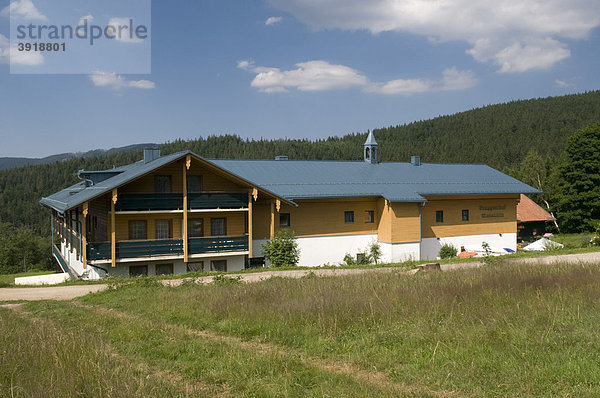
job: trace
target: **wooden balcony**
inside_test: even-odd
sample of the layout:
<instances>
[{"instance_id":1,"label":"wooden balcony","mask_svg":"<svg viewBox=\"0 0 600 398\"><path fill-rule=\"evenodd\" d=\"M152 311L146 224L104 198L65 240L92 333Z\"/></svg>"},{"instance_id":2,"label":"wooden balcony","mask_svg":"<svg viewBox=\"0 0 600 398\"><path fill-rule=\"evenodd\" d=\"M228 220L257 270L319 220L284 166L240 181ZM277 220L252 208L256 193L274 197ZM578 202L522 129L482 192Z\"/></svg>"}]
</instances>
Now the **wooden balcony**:
<instances>
[{"instance_id":1,"label":"wooden balcony","mask_svg":"<svg viewBox=\"0 0 600 398\"><path fill-rule=\"evenodd\" d=\"M183 210L183 195L180 193L135 193L131 194L120 194L114 208L117 212L132 211L162 211ZM201 209L233 209L246 208L248 204L248 195L245 193L190 193L188 196L188 210Z\"/></svg>"},{"instance_id":2,"label":"wooden balcony","mask_svg":"<svg viewBox=\"0 0 600 398\"><path fill-rule=\"evenodd\" d=\"M145 241L124 241L116 243L116 257L120 259L143 258L162 256L183 256L183 240L147 240ZM248 251L248 236L189 238L189 255L215 253ZM110 260L111 256L111 246L110 242L97 242L88 244L87 254L90 261L99 260Z\"/></svg>"}]
</instances>

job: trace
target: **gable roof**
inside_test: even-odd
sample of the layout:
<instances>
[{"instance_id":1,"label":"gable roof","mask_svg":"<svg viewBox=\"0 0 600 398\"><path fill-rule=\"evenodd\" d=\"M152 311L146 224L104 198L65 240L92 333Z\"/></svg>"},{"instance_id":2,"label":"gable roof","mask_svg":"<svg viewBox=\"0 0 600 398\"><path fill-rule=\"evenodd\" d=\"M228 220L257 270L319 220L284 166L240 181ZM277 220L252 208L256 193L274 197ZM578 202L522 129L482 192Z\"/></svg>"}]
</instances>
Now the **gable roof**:
<instances>
[{"instance_id":1,"label":"gable roof","mask_svg":"<svg viewBox=\"0 0 600 398\"><path fill-rule=\"evenodd\" d=\"M83 181L42 199L41 203L63 213L84 203L190 154L202 161L217 168L290 204L295 205L294 200L300 199L352 197L382 197L392 202L426 202L425 196L446 195L539 193L539 191L486 165L444 164L422 164L416 167L409 163L390 162L373 164L361 161L305 161L275 160L239 160L205 159L190 150L160 157L150 162L141 161L125 166L104 171L94 184L90 185ZM81 171L81 175L88 178L95 173Z\"/></svg>"},{"instance_id":2,"label":"gable roof","mask_svg":"<svg viewBox=\"0 0 600 398\"><path fill-rule=\"evenodd\" d=\"M148 162L142 160L132 164L99 172L87 171L80 171L79 173L82 177L96 182L90 185L84 180L47 197L41 198L40 203L63 213L84 203L107 193L142 176L154 171L166 165L185 157L189 154L210 165L214 164L190 151L185 151L159 157L155 160ZM234 176L243 180L254 187L258 185L244 179L243 176ZM279 197L266 189L262 190L276 197ZM102 175L102 178L94 178L94 175Z\"/></svg>"},{"instance_id":3,"label":"gable roof","mask_svg":"<svg viewBox=\"0 0 600 398\"><path fill-rule=\"evenodd\" d=\"M531 199L525 195L521 194L519 203L517 206L517 220L521 222L546 221L554 221L555 218Z\"/></svg>"}]
</instances>

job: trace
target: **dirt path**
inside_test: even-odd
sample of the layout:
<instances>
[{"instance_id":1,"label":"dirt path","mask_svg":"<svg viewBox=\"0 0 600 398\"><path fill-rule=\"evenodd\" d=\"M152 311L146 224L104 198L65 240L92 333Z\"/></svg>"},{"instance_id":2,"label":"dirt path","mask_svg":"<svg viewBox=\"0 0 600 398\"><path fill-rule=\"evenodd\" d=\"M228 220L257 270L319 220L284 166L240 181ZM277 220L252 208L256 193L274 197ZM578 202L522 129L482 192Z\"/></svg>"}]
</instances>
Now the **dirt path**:
<instances>
[{"instance_id":1,"label":"dirt path","mask_svg":"<svg viewBox=\"0 0 600 398\"><path fill-rule=\"evenodd\" d=\"M0 301L27 300L27 301L44 300L68 300L91 293L106 289L107 285L101 284L94 285L79 285L65 286L45 287L23 288L0 288Z\"/></svg>"},{"instance_id":2,"label":"dirt path","mask_svg":"<svg viewBox=\"0 0 600 398\"><path fill-rule=\"evenodd\" d=\"M411 385L394 381L384 372L375 369L366 370L350 362L332 360L321 358L307 354L297 349L273 343L244 340L235 336L220 334L210 330L201 330L181 325L157 321L155 320L156 325L179 331L186 334L216 342L220 342L247 351L273 354L283 359L292 358L300 361L304 366L335 374L346 376L363 383L367 383L393 394L416 394L425 396L446 397L460 396L457 391L435 391L422 384ZM114 317L147 320L141 315L105 307L85 305L78 302L70 303L75 306Z\"/></svg>"},{"instance_id":3,"label":"dirt path","mask_svg":"<svg viewBox=\"0 0 600 398\"><path fill-rule=\"evenodd\" d=\"M40 300L68 300L91 293L105 290L108 285L98 284L96 285L86 285L22 288L0 288L0 301L8 301L25 300L29 301ZM304 268L296 270L280 271L270 271L242 274L228 274L227 277L238 277L245 282L258 282L273 277L296 278L302 278L312 273L316 276L329 276L356 275L375 272L380 273L414 273L416 270L407 270L403 268L388 267L384 268L352 269L330 269ZM508 262L527 264L537 263L550 264L556 262L562 262L577 263L581 262L590 263L600 263L600 252L585 253L562 255L552 255L540 257L512 259ZM442 264L440 269L447 271L458 269L476 268L482 266L483 262L463 262L465 263ZM185 279L163 280L162 283L169 286L178 286L184 281L192 278ZM212 282L214 276L205 276L193 279L198 283L204 284Z\"/></svg>"}]
</instances>

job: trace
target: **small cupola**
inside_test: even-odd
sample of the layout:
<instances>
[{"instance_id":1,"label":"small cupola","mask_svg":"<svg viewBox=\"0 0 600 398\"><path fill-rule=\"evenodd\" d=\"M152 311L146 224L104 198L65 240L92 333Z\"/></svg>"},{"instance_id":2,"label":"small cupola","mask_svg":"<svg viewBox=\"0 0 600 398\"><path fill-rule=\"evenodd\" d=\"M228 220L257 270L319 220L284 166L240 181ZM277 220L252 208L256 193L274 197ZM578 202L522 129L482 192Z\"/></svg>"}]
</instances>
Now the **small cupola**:
<instances>
[{"instance_id":1,"label":"small cupola","mask_svg":"<svg viewBox=\"0 0 600 398\"><path fill-rule=\"evenodd\" d=\"M375 139L372 131L369 132L368 136L364 144L364 149L363 153L364 157L364 161L373 164L378 164L378 145Z\"/></svg>"}]
</instances>

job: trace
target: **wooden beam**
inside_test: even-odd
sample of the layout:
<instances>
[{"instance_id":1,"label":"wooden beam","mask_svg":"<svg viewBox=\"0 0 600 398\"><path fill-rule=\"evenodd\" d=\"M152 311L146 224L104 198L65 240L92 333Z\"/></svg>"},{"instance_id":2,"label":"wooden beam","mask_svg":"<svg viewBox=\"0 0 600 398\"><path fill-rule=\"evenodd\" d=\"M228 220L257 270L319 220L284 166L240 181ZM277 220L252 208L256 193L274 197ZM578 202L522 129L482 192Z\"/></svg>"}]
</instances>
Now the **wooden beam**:
<instances>
[{"instance_id":1,"label":"wooden beam","mask_svg":"<svg viewBox=\"0 0 600 398\"><path fill-rule=\"evenodd\" d=\"M72 217L72 211L69 211L68 214L68 225L69 241L70 253L73 253L73 236Z\"/></svg>"},{"instance_id":2,"label":"wooden beam","mask_svg":"<svg viewBox=\"0 0 600 398\"><path fill-rule=\"evenodd\" d=\"M274 237L275 229L275 203L272 199L270 205L270 217L271 215L270 222L270 240L272 241Z\"/></svg>"},{"instance_id":3,"label":"wooden beam","mask_svg":"<svg viewBox=\"0 0 600 398\"><path fill-rule=\"evenodd\" d=\"M111 265L113 268L116 267L116 234L115 205L118 199L117 192L116 188L112 190L111 207Z\"/></svg>"},{"instance_id":4,"label":"wooden beam","mask_svg":"<svg viewBox=\"0 0 600 398\"><path fill-rule=\"evenodd\" d=\"M186 161L183 165L183 221L183 247L184 261L187 265L189 259L188 248L188 203L187 180L187 171L191 162L191 156L188 154L186 157Z\"/></svg>"},{"instance_id":5,"label":"wooden beam","mask_svg":"<svg viewBox=\"0 0 600 398\"><path fill-rule=\"evenodd\" d=\"M89 210L89 202L85 202L83 205L82 216L83 214L82 221L82 250L83 268L86 269L87 267L87 217Z\"/></svg>"},{"instance_id":6,"label":"wooden beam","mask_svg":"<svg viewBox=\"0 0 600 398\"><path fill-rule=\"evenodd\" d=\"M257 188L253 188L252 191L252 195L254 199L254 201L257 201L258 197L258 190Z\"/></svg>"},{"instance_id":7,"label":"wooden beam","mask_svg":"<svg viewBox=\"0 0 600 398\"><path fill-rule=\"evenodd\" d=\"M278 198L276 201L276 208L277 212L280 212L281 206L281 202Z\"/></svg>"},{"instance_id":8,"label":"wooden beam","mask_svg":"<svg viewBox=\"0 0 600 398\"><path fill-rule=\"evenodd\" d=\"M252 192L249 192L248 197L248 242L249 258L252 258L253 246L253 199Z\"/></svg>"}]
</instances>

